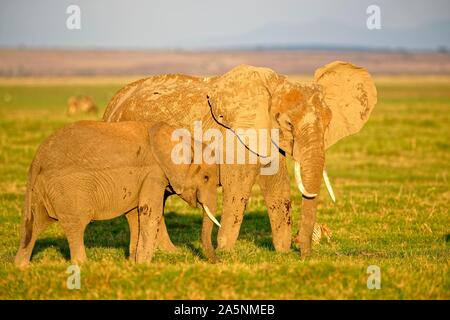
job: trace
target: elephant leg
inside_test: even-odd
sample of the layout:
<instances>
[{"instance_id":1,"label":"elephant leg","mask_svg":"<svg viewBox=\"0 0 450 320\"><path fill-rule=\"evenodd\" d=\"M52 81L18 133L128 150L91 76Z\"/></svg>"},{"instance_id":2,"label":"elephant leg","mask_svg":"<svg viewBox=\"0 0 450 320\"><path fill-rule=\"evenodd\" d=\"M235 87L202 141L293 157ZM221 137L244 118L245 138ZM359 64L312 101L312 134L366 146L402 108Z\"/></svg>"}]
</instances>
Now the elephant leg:
<instances>
[{"instance_id":1,"label":"elephant leg","mask_svg":"<svg viewBox=\"0 0 450 320\"><path fill-rule=\"evenodd\" d=\"M168 252L175 252L177 251L177 247L172 242L168 233L167 227L165 223L165 219L163 217L160 224L160 227L157 238L157 247L162 250Z\"/></svg>"},{"instance_id":2,"label":"elephant leg","mask_svg":"<svg viewBox=\"0 0 450 320\"><path fill-rule=\"evenodd\" d=\"M246 206L251 193L251 190L258 173L259 167L255 165L221 165L220 170L220 179L223 189L223 211L221 219L221 227L218 233L218 249L223 250L230 250L233 248L238 237Z\"/></svg>"},{"instance_id":3,"label":"elephant leg","mask_svg":"<svg viewBox=\"0 0 450 320\"><path fill-rule=\"evenodd\" d=\"M84 242L84 233L85 229L89 222L88 220L79 219L80 215L76 214L74 215L70 215L69 218L60 219L60 223L65 233L68 240L70 252L71 259L72 263L79 264L84 263L87 259Z\"/></svg>"},{"instance_id":4,"label":"elephant leg","mask_svg":"<svg viewBox=\"0 0 450 320\"><path fill-rule=\"evenodd\" d=\"M133 209L133 210L126 214L126 216L128 223L130 231L129 255L129 259L134 261L135 259L136 249L138 241L138 233L139 229L138 218L138 214L137 209Z\"/></svg>"},{"instance_id":5,"label":"elephant leg","mask_svg":"<svg viewBox=\"0 0 450 320\"><path fill-rule=\"evenodd\" d=\"M138 263L151 262L155 250L161 221L163 217L162 212L163 214L164 192L165 186L161 185L150 180L145 180L140 192L138 208L138 221L139 227L135 261Z\"/></svg>"},{"instance_id":6,"label":"elephant leg","mask_svg":"<svg viewBox=\"0 0 450 320\"><path fill-rule=\"evenodd\" d=\"M139 228L138 219L138 214L137 209L130 211L126 216L130 230L129 258L134 261L135 260L135 256L138 238L138 232ZM157 248L164 251L169 252L175 252L177 249L175 245L172 242L169 236L166 224L164 218L163 218L161 222L160 228L157 239Z\"/></svg>"},{"instance_id":7,"label":"elephant leg","mask_svg":"<svg viewBox=\"0 0 450 320\"><path fill-rule=\"evenodd\" d=\"M213 225L214 225L212 220L208 217L206 213L204 211L203 215L203 219L201 235L201 239L203 248L205 252L205 254L207 258L211 263L215 263L219 261L215 253L213 245L211 240Z\"/></svg>"},{"instance_id":8,"label":"elephant leg","mask_svg":"<svg viewBox=\"0 0 450 320\"><path fill-rule=\"evenodd\" d=\"M290 193L290 186L285 157L280 158L279 171L274 175L260 175L258 178L258 182L267 207L270 221L273 239L273 244L276 251L283 252L289 251L291 244L291 237L292 221L290 209L291 208Z\"/></svg>"},{"instance_id":9,"label":"elephant leg","mask_svg":"<svg viewBox=\"0 0 450 320\"><path fill-rule=\"evenodd\" d=\"M35 211L33 210L31 223L27 223L25 220L22 224L21 238L20 242L19 249L15 257L15 265L20 268L25 268L29 263L35 243L39 235L55 220L49 217L45 208L43 204L38 204Z\"/></svg>"},{"instance_id":10,"label":"elephant leg","mask_svg":"<svg viewBox=\"0 0 450 320\"><path fill-rule=\"evenodd\" d=\"M161 249L161 250L169 252L174 252L178 250L171 240L169 235L168 232L164 217L163 217L161 221L159 230L157 238L157 248ZM165 205L168 195L166 194L163 201L162 215L164 215L164 209Z\"/></svg>"}]
</instances>

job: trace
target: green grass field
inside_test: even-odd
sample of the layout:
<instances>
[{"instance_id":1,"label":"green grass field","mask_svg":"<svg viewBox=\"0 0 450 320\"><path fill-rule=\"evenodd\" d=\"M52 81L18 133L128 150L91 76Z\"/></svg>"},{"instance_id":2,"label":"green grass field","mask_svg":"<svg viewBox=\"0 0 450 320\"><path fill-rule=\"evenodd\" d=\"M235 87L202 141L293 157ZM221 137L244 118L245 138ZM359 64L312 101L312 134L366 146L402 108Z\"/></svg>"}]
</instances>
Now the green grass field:
<instances>
[{"instance_id":1,"label":"green grass field","mask_svg":"<svg viewBox=\"0 0 450 320\"><path fill-rule=\"evenodd\" d=\"M286 254L276 253L273 248L268 217L259 190L255 188L245 216L236 250L229 253L219 253L222 262L214 265L207 263L202 254L199 238L201 223L200 209L192 209L178 198L171 197L166 208L166 219L170 235L180 251L173 254L158 252L152 265L136 265L127 261L129 233L125 217L89 224L85 237L89 262L81 267L81 290L69 290L66 286L66 269L70 266L68 244L60 227L54 223L37 241L30 267L23 272L14 268L13 259L18 246L20 218L23 204L28 167L39 144L56 129L74 120L65 116L65 102L71 94L88 94L103 108L121 84L104 82L84 84L80 82L46 85L4 81L0 83L0 299L312 299L450 299L449 253L450 245L449 187L450 141L450 79L416 78L408 79L383 78L377 82L379 102L369 122L360 134L347 138L327 151L327 167L338 200L334 205L322 188L318 222L327 224L333 231L332 242L317 245L313 256L307 261L300 261L297 248ZM381 271L381 290L367 289L367 268L371 265L379 266ZM292 179L291 184L295 229L296 233L301 199Z\"/></svg>"}]
</instances>

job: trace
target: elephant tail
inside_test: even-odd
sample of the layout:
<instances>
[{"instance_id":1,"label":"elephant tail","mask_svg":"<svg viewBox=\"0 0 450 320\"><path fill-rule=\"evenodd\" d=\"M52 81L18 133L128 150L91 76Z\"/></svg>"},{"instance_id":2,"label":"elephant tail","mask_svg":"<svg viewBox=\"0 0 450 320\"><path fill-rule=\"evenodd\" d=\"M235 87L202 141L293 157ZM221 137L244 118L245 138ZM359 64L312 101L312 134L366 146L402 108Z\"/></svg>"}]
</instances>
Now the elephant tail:
<instances>
[{"instance_id":1,"label":"elephant tail","mask_svg":"<svg viewBox=\"0 0 450 320\"><path fill-rule=\"evenodd\" d=\"M22 227L22 247L26 247L31 240L34 221L34 214L32 206L32 200L33 190L35 185L36 179L41 169L37 156L33 161L31 165L29 170L28 175L27 187L25 195L25 202L23 214L22 219L23 226Z\"/></svg>"}]
</instances>

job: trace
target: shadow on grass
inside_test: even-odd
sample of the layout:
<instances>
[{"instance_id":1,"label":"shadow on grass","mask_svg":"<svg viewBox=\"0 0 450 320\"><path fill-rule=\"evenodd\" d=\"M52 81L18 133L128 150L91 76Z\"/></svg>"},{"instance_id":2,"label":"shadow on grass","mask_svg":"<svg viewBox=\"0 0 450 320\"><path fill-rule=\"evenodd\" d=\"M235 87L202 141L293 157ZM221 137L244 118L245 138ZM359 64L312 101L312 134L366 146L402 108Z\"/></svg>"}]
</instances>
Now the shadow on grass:
<instances>
[{"instance_id":1,"label":"shadow on grass","mask_svg":"<svg viewBox=\"0 0 450 320\"><path fill-rule=\"evenodd\" d=\"M185 214L181 215L173 212L169 212L165 214L165 219L168 229L169 234L173 242L176 246L185 245L192 247L193 242L200 241L202 218L200 215L192 214ZM238 239L252 242L259 247L270 250L274 250L272 242L272 236L269 219L266 211L250 211L245 214ZM217 246L217 235L218 229L214 228L212 237L214 246ZM198 252L198 248L192 253Z\"/></svg>"},{"instance_id":2,"label":"shadow on grass","mask_svg":"<svg viewBox=\"0 0 450 320\"><path fill-rule=\"evenodd\" d=\"M252 242L257 246L264 249L269 250L275 250L272 241L272 235L269 218L267 211L250 211L245 214L243 222L241 228L239 239L244 239L248 241Z\"/></svg>"},{"instance_id":3,"label":"shadow on grass","mask_svg":"<svg viewBox=\"0 0 450 320\"><path fill-rule=\"evenodd\" d=\"M86 229L84 238L86 248L115 248L120 250L125 253L125 257L129 257L129 238L130 236L128 224L125 215L115 219L103 221L95 221L89 224ZM194 255L205 259L203 252L199 246L200 240L202 217L198 214L179 214L172 212L165 212L165 219L170 237L175 246L184 246L190 250ZM274 250L272 243L272 238L269 219L266 212L256 211L246 212L241 228L239 239L255 243L255 245L268 250ZM70 251L66 237L47 237L38 240L33 251L33 256L50 247L55 247L65 259L70 259ZM214 229L212 237L214 246L217 246L217 228Z\"/></svg>"},{"instance_id":4,"label":"shadow on grass","mask_svg":"<svg viewBox=\"0 0 450 320\"><path fill-rule=\"evenodd\" d=\"M86 248L114 248L122 250L128 258L129 254L129 230L127 221L124 215L118 218L110 220L91 222L86 228L84 236L84 240ZM33 256L50 247L55 247L65 259L70 259L70 252L68 243L66 237L48 237L43 239L38 238L33 252Z\"/></svg>"}]
</instances>

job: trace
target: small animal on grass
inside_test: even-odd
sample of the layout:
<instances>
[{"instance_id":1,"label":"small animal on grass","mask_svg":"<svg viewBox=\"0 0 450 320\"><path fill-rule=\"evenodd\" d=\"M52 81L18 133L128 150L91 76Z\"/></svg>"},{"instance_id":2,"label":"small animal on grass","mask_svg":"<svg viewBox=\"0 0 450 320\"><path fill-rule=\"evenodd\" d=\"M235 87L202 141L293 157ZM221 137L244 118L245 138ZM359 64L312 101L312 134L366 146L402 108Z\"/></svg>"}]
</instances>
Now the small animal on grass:
<instances>
[{"instance_id":1,"label":"small animal on grass","mask_svg":"<svg viewBox=\"0 0 450 320\"><path fill-rule=\"evenodd\" d=\"M312 240L314 244L319 244L322 238L325 237L326 241L329 242L331 241L332 233L333 233L331 229L325 224L320 224L316 223L314 226Z\"/></svg>"},{"instance_id":2,"label":"small animal on grass","mask_svg":"<svg viewBox=\"0 0 450 320\"><path fill-rule=\"evenodd\" d=\"M69 116L73 116L77 114L97 114L98 110L92 98L88 96L82 95L79 95L75 96L71 96L67 101L67 113Z\"/></svg>"},{"instance_id":3,"label":"small animal on grass","mask_svg":"<svg viewBox=\"0 0 450 320\"><path fill-rule=\"evenodd\" d=\"M315 245L319 244L323 237L324 238L326 239L327 243L331 243L331 238L333 234L332 230L327 226L329 225L316 223L314 225L312 237L312 241L314 245ZM300 244L298 240L299 234L298 232L294 240L298 247Z\"/></svg>"},{"instance_id":4,"label":"small animal on grass","mask_svg":"<svg viewBox=\"0 0 450 320\"><path fill-rule=\"evenodd\" d=\"M93 121L81 121L66 126L49 137L39 148L29 170L24 210L22 217L20 246L15 259L15 264L19 267L27 267L36 241L41 232L55 221L59 222L69 242L71 260L75 263L81 263L87 260L83 238L85 229L91 221L110 219L126 214L130 225L130 259L139 263L151 261L156 245L158 233L163 214L165 200L169 195L177 194L189 204L195 207L199 204L203 207L203 222L201 240L207 257L212 263L217 260L211 241L213 222L220 226L214 216L217 206L218 166L214 164L195 164L192 160L193 141L185 142L175 142L170 139L174 128L161 123L152 126L144 122L127 122L109 123ZM192 149L187 149L183 163L179 164L173 161L172 150L181 144Z\"/></svg>"}]
</instances>

